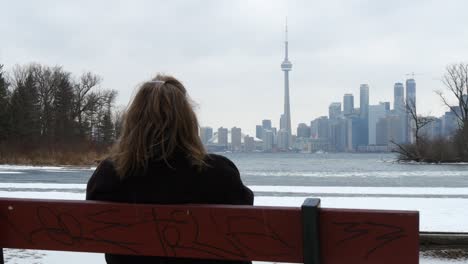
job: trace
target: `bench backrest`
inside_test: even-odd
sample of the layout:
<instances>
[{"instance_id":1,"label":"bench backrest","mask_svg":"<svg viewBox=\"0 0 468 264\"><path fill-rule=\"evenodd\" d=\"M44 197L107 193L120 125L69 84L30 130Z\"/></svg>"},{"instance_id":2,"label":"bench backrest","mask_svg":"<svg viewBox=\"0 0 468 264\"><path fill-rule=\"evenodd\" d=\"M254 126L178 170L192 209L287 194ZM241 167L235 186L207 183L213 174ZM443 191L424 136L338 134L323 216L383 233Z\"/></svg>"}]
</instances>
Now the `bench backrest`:
<instances>
[{"instance_id":1,"label":"bench backrest","mask_svg":"<svg viewBox=\"0 0 468 264\"><path fill-rule=\"evenodd\" d=\"M327 264L350 263L418 263L419 253L419 212L399 211L352 210L348 209L303 208L252 206L204 205L158 205L124 204L84 201L22 199L0 198L0 248L17 248L90 252L219 259L307 263L319 262Z\"/></svg>"}]
</instances>

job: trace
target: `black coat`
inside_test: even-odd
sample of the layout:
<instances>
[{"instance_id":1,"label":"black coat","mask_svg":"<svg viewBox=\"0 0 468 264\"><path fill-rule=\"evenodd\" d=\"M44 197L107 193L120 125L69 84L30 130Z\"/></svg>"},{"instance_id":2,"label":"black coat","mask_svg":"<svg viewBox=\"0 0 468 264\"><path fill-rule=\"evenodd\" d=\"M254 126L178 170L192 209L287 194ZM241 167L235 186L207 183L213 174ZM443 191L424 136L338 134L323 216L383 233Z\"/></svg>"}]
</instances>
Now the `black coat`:
<instances>
[{"instance_id":1,"label":"black coat","mask_svg":"<svg viewBox=\"0 0 468 264\"><path fill-rule=\"evenodd\" d=\"M170 167L163 161L154 162L150 163L146 172L120 180L116 172L112 161L108 159L101 162L87 184L86 200L92 200L132 203L161 204L220 204L253 205L253 193L242 182L237 168L232 161L223 156L210 154L206 161L207 165L201 172L195 167L181 154L176 154L174 158L169 161ZM191 259L137 256L106 254L106 263L117 264L130 263L189 264L207 263L205 264L250 263L248 262Z\"/></svg>"}]
</instances>

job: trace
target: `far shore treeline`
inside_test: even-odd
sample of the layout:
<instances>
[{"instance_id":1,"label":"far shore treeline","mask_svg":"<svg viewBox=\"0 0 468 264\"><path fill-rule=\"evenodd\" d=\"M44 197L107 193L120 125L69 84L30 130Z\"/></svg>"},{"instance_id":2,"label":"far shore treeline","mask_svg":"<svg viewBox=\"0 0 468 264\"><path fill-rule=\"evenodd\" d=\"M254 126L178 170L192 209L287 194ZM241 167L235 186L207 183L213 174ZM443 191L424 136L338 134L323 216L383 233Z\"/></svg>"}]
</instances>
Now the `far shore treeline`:
<instances>
[{"instance_id":1,"label":"far shore treeline","mask_svg":"<svg viewBox=\"0 0 468 264\"><path fill-rule=\"evenodd\" d=\"M104 154L115 139L119 132L120 116L114 107L117 90L100 88L101 79L97 74L87 72L77 76L58 66L49 66L35 63L21 66L16 66L7 72L4 67L0 64L0 163L23 164L59 164L88 165L92 164Z\"/></svg>"}]
</instances>

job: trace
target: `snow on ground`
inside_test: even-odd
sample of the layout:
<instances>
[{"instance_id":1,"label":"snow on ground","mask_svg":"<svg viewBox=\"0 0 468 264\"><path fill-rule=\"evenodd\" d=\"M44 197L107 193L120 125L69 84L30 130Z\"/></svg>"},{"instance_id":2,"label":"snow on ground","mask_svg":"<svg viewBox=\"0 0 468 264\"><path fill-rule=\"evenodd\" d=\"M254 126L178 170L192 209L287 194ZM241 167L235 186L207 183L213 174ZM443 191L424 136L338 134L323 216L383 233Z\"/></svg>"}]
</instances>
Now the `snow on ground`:
<instances>
[{"instance_id":1,"label":"snow on ground","mask_svg":"<svg viewBox=\"0 0 468 264\"><path fill-rule=\"evenodd\" d=\"M341 187L307 186L262 186L254 185L248 187L257 192L268 192L291 193L310 193L343 194L344 197L347 194L383 194L420 195L468 195L468 188L454 188L432 187ZM47 183L0 183L0 188L7 188L11 191L16 191L13 189L82 189L84 193L87 184L69 184Z\"/></svg>"},{"instance_id":2,"label":"snow on ground","mask_svg":"<svg viewBox=\"0 0 468 264\"><path fill-rule=\"evenodd\" d=\"M43 166L23 165L7 165L4 164L0 165L0 171L11 170L62 170L60 171L69 170L95 170L97 166Z\"/></svg>"},{"instance_id":3,"label":"snow on ground","mask_svg":"<svg viewBox=\"0 0 468 264\"><path fill-rule=\"evenodd\" d=\"M446 171L440 172L442 171L417 170L411 171L373 171L371 172L367 171L363 172L357 171L342 172L328 171L318 171L314 172L308 171L281 171L275 170L269 171L265 170L261 171L251 171L247 170L245 171L241 171L241 175L246 176L262 176L269 177L273 176L280 177L294 176L309 177L328 178L341 177L358 177L381 178L398 178L410 176L438 177L442 175L445 177L458 176L466 176L466 171L462 170Z\"/></svg>"},{"instance_id":4,"label":"snow on ground","mask_svg":"<svg viewBox=\"0 0 468 264\"><path fill-rule=\"evenodd\" d=\"M456 194L463 195L468 195L468 188L451 188L429 187L419 188L421 187L334 187L312 186L249 186L253 191L260 192L277 192L300 193L324 193L347 194L420 194L426 194L430 195L439 194L448 194L452 195Z\"/></svg>"},{"instance_id":5,"label":"snow on ground","mask_svg":"<svg viewBox=\"0 0 468 264\"><path fill-rule=\"evenodd\" d=\"M10 188L15 189L13 188L18 188L25 189L23 188L32 189L83 189L83 192L86 188L86 184L67 184L47 183L0 183L0 188Z\"/></svg>"}]
</instances>

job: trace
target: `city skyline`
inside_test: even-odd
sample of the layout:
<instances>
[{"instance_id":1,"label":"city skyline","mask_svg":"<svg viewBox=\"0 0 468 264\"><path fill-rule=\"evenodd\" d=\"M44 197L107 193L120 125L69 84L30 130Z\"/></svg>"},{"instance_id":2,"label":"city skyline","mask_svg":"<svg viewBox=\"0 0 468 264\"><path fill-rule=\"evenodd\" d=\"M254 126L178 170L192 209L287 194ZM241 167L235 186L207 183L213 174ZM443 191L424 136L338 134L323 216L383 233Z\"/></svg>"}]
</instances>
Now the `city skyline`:
<instances>
[{"instance_id":1,"label":"city skyline","mask_svg":"<svg viewBox=\"0 0 468 264\"><path fill-rule=\"evenodd\" d=\"M358 106L359 84L368 83L371 89L370 101L377 102L392 98L394 82L404 82L413 71L418 84L418 108L421 113L441 116L446 109L433 91L444 88L440 80L448 64L466 60L468 56L468 32L465 27L468 21L465 11L468 5L465 1L389 1L385 2L331 1L320 3L305 1L290 2L284 1L205 1L200 3L143 1L121 2L100 2L84 1L77 3L58 1L49 1L45 3L27 2L11 2L8 7L9 11L0 18L0 33L5 37L0 48L0 62L8 70L19 64L38 62L50 65L60 65L77 75L85 71L91 71L103 77L102 88L118 89L117 105L127 105L137 85L150 78L157 72L172 74L184 83L194 102L202 126L241 126L253 134L257 121L267 118L276 123L284 110L278 106L283 104L283 76L278 73L278 60L282 60L284 16L288 16L290 49L294 57L294 71L290 72L292 128L310 118L326 115L329 102L340 101L344 93L353 93Z\"/></svg>"},{"instance_id":2,"label":"city skyline","mask_svg":"<svg viewBox=\"0 0 468 264\"><path fill-rule=\"evenodd\" d=\"M354 107L354 94L344 93L342 102L330 102L328 109L328 116L321 116L310 121L310 126L306 123L298 123L295 135L286 131L284 114L280 117L281 130L274 127L271 120L265 119L255 127L255 135L243 134L241 128L233 127L230 131L226 128L220 127L217 133L213 133L213 129L209 127L201 127L200 134L203 143L209 151L258 152L287 152L291 151L307 153L324 152L388 152L394 150L398 145L412 143L419 137L431 140L440 139L451 139L459 126L457 115L462 109L457 105L453 106L440 117L424 116L431 121L417 130L414 115L417 109L413 103L417 101L416 90L416 80L410 77L405 83L395 82L393 89L393 109L390 101L379 101L376 105L369 101L370 90L368 84L360 84L360 102L359 107ZM465 94L463 98L467 101L468 95Z\"/></svg>"}]
</instances>

